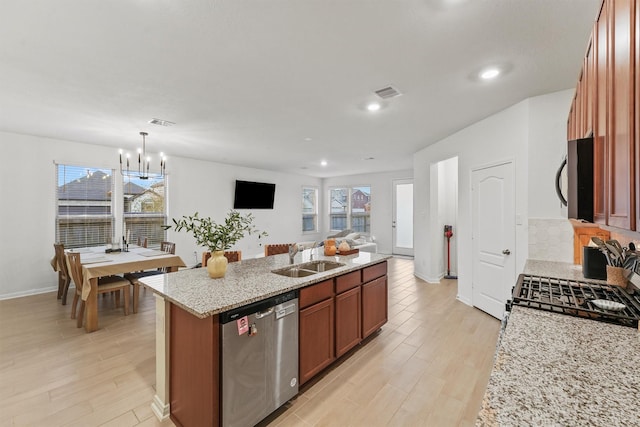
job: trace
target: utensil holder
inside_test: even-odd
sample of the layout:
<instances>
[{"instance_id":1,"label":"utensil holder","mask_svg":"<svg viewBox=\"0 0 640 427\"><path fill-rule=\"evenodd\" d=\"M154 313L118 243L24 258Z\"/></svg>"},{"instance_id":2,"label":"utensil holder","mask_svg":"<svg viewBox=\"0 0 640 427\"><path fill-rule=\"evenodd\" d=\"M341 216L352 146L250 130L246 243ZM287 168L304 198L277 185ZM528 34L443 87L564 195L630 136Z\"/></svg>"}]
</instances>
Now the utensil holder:
<instances>
[{"instance_id":1,"label":"utensil holder","mask_svg":"<svg viewBox=\"0 0 640 427\"><path fill-rule=\"evenodd\" d=\"M625 277L625 269L621 267L617 267L608 265L606 266L607 278L607 283L612 285L621 287L626 289L627 284L627 280Z\"/></svg>"}]
</instances>

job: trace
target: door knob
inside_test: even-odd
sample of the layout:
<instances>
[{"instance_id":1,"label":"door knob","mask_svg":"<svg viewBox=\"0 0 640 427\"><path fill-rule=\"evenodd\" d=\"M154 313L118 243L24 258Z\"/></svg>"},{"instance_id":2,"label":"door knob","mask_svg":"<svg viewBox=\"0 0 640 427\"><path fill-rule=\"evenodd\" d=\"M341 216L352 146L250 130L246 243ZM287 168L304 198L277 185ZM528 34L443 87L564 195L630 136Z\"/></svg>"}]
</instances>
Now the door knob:
<instances>
[{"instance_id":1,"label":"door knob","mask_svg":"<svg viewBox=\"0 0 640 427\"><path fill-rule=\"evenodd\" d=\"M506 255L510 255L510 253L511 253L509 249L506 249L502 251L502 254Z\"/></svg>"}]
</instances>

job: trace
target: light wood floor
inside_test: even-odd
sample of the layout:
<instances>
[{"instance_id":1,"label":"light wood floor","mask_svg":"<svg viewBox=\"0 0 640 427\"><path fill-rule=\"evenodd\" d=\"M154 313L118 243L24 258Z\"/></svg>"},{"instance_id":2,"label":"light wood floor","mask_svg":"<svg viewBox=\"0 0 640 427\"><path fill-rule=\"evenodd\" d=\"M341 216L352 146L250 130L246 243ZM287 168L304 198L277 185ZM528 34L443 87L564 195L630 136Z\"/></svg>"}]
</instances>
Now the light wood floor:
<instances>
[{"instance_id":1,"label":"light wood floor","mask_svg":"<svg viewBox=\"0 0 640 427\"><path fill-rule=\"evenodd\" d=\"M456 301L456 282L444 280L439 284L429 284L413 277L413 261L393 258L389 263L389 323L374 337L355 349L325 374L304 387L298 397L263 422L264 426L473 426L487 384L500 325L499 321L478 310ZM124 317L121 309L114 309L108 299L100 298L100 330L91 334L75 327L75 322L69 318L70 306L61 306L53 293L0 301L0 426L174 426L170 421L159 423L150 409L155 379L154 340L155 305L151 292L146 292L141 297L139 314Z\"/></svg>"}]
</instances>

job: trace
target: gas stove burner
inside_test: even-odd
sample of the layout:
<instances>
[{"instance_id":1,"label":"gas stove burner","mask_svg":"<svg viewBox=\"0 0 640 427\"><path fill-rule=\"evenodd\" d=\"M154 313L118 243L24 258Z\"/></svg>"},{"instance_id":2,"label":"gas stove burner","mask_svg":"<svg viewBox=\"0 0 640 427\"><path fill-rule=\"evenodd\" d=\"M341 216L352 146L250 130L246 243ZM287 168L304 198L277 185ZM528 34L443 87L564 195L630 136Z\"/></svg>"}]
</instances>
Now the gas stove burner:
<instances>
[{"instance_id":1,"label":"gas stove burner","mask_svg":"<svg viewBox=\"0 0 640 427\"><path fill-rule=\"evenodd\" d=\"M632 296L619 287L596 282L572 280L549 277L521 274L514 289L511 305L516 305L581 317L637 328L640 320L640 299L637 292Z\"/></svg>"}]
</instances>

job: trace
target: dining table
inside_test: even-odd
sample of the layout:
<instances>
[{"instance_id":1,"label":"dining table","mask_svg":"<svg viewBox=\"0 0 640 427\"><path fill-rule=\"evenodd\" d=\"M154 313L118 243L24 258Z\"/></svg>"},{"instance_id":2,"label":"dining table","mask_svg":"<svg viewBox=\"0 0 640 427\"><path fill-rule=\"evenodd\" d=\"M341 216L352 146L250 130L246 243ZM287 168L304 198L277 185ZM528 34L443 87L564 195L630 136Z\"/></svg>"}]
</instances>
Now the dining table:
<instances>
[{"instance_id":1,"label":"dining table","mask_svg":"<svg viewBox=\"0 0 640 427\"><path fill-rule=\"evenodd\" d=\"M84 324L86 333L98 330L98 291L98 278L155 269L163 269L167 272L173 272L186 265L179 256L158 250L141 247L134 247L126 251L107 251L106 246L70 249L66 252L80 252L83 275L82 293L81 297L85 302L85 310L86 316Z\"/></svg>"}]
</instances>

